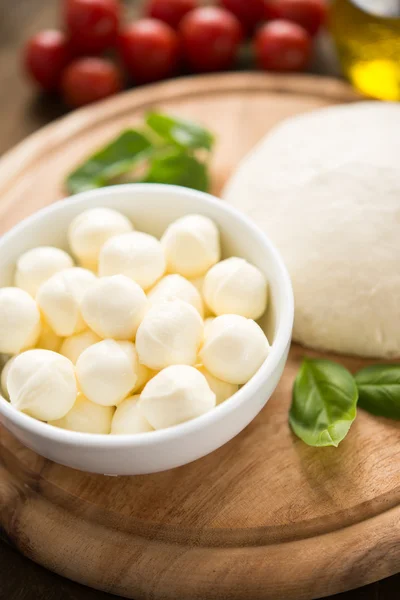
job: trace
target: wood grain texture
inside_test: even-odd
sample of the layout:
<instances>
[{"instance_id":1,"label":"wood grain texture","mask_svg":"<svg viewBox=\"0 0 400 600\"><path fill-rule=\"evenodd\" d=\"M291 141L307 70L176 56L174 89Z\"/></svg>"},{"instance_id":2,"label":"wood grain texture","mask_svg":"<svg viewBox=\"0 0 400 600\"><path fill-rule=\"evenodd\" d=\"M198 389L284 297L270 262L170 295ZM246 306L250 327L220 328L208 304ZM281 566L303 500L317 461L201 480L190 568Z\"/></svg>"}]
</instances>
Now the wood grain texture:
<instances>
[{"instance_id":1,"label":"wood grain texture","mask_svg":"<svg viewBox=\"0 0 400 600\"><path fill-rule=\"evenodd\" d=\"M50 569L88 585L135 599L229 599L298 600L328 595L394 574L400 570L400 424L371 416L361 411L346 440L338 448L310 449L291 434L287 420L292 383L304 350L293 346L283 380L264 410L239 436L214 453L188 466L151 476L110 478L78 472L49 462L20 445L8 432L0 430L0 524L14 544L25 554ZM354 100L354 94L341 82L304 77L270 77L259 74L232 74L180 80L129 92L99 105L78 112L40 131L6 156L0 166L0 226L3 231L28 214L63 196L61 181L78 160L126 126L135 124L147 108L155 107L196 119L215 131L218 141L213 164L214 191L218 192L239 159L277 122L284 117L330 104ZM350 359L343 362L352 370L364 363Z\"/></svg>"}]
</instances>

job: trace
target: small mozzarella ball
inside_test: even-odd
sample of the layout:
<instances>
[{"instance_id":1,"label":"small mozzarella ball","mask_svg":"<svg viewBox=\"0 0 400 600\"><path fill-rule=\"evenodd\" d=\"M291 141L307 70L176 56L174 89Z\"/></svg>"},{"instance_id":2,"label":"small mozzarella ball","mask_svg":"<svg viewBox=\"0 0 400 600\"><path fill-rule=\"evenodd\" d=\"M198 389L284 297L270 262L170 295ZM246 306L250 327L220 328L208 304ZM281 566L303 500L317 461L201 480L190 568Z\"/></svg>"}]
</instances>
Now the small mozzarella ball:
<instances>
[{"instance_id":1,"label":"small mozzarella ball","mask_svg":"<svg viewBox=\"0 0 400 600\"><path fill-rule=\"evenodd\" d=\"M148 298L151 305L155 305L166 300L177 298L190 304L198 311L201 317L203 317L203 301L198 291L192 283L180 275L176 274L172 274L166 276L155 285L148 294Z\"/></svg>"},{"instance_id":2,"label":"small mozzarella ball","mask_svg":"<svg viewBox=\"0 0 400 600\"><path fill-rule=\"evenodd\" d=\"M2 370L1 375L1 389L4 399L5 397L8 401L9 399L9 395L7 383L8 374L11 367L16 357L17 356L13 356L12 358L7 361Z\"/></svg>"},{"instance_id":3,"label":"small mozzarella ball","mask_svg":"<svg viewBox=\"0 0 400 600\"><path fill-rule=\"evenodd\" d=\"M89 327L102 338L112 338L118 340L130 340L134 339L138 327L146 312L148 304L146 294L138 284L123 274L100 278L85 294L81 303L82 316Z\"/></svg>"},{"instance_id":4,"label":"small mozzarella ball","mask_svg":"<svg viewBox=\"0 0 400 600\"><path fill-rule=\"evenodd\" d=\"M203 293L206 304L216 315L235 314L256 320L265 312L267 304L267 281L263 273L256 267L241 258L232 257L218 263L209 270L204 280Z\"/></svg>"},{"instance_id":5,"label":"small mozzarella ball","mask_svg":"<svg viewBox=\"0 0 400 600\"><path fill-rule=\"evenodd\" d=\"M145 386L138 403L140 410L153 428L158 429L170 427L197 417L211 410L216 404L216 395L210 388L205 377L194 367L183 365L175 365L166 368L159 373Z\"/></svg>"},{"instance_id":6,"label":"small mozzarella ball","mask_svg":"<svg viewBox=\"0 0 400 600\"><path fill-rule=\"evenodd\" d=\"M130 394L136 385L138 368L137 355L133 343L125 341L104 340L87 348L79 357L76 364L76 373L80 389L89 400L104 406L115 406Z\"/></svg>"},{"instance_id":7,"label":"small mozzarella ball","mask_svg":"<svg viewBox=\"0 0 400 600\"><path fill-rule=\"evenodd\" d=\"M137 368L137 380L133 389L132 388L132 393L137 393L141 391L148 381L156 375L157 371L152 370L148 368L144 365L139 363L139 359L137 359L138 363ZM137 352L136 350L135 348L135 352Z\"/></svg>"},{"instance_id":8,"label":"small mozzarella ball","mask_svg":"<svg viewBox=\"0 0 400 600\"><path fill-rule=\"evenodd\" d=\"M154 431L150 424L142 414L139 409L138 406L139 395L134 395L122 401L117 407L111 423L111 434L134 434Z\"/></svg>"},{"instance_id":9,"label":"small mozzarella ball","mask_svg":"<svg viewBox=\"0 0 400 600\"><path fill-rule=\"evenodd\" d=\"M254 321L238 315L224 315L215 318L208 328L204 344L200 352L200 357L205 368L215 377L229 383L236 384L244 384L254 375L268 356L270 347L267 339L262 329Z\"/></svg>"},{"instance_id":10,"label":"small mozzarella ball","mask_svg":"<svg viewBox=\"0 0 400 600\"><path fill-rule=\"evenodd\" d=\"M167 228L161 239L167 261L167 270L172 273L178 273L189 278L195 278L204 274L209 268L220 260L220 238L218 229L213 221L207 217L194 214L185 216L175 221Z\"/></svg>"},{"instance_id":11,"label":"small mozzarella ball","mask_svg":"<svg viewBox=\"0 0 400 600\"><path fill-rule=\"evenodd\" d=\"M215 319L215 317L209 317L204 320L204 335L205 339L207 337L207 333L209 328L211 324Z\"/></svg>"},{"instance_id":12,"label":"small mozzarella ball","mask_svg":"<svg viewBox=\"0 0 400 600\"><path fill-rule=\"evenodd\" d=\"M148 311L138 329L136 337L136 347L140 362L151 369L160 370L171 365L181 364L188 365L195 365L197 353L203 339L203 322L197 311L188 303L178 299L172 299L153 307Z\"/></svg>"},{"instance_id":13,"label":"small mozzarella ball","mask_svg":"<svg viewBox=\"0 0 400 600\"><path fill-rule=\"evenodd\" d=\"M0 289L0 353L11 354L16 354L28 348L35 346L41 331L41 323L40 312L34 299L24 290L14 287L6 287Z\"/></svg>"},{"instance_id":14,"label":"small mozzarella ball","mask_svg":"<svg viewBox=\"0 0 400 600\"><path fill-rule=\"evenodd\" d=\"M201 297L203 306L203 314L204 318L209 317L213 315L212 311L210 309L204 301L203 290L204 281L205 277L206 274L199 277L189 280L196 288L198 291Z\"/></svg>"},{"instance_id":15,"label":"small mozzarella ball","mask_svg":"<svg viewBox=\"0 0 400 600\"><path fill-rule=\"evenodd\" d=\"M74 404L77 394L77 387L73 365L68 359L57 353L48 350L34 349L22 353L16 357L11 366L7 378L7 383L11 404L17 409L37 419L44 421L50 421L62 418L69 412Z\"/></svg>"},{"instance_id":16,"label":"small mozzarella ball","mask_svg":"<svg viewBox=\"0 0 400 600\"><path fill-rule=\"evenodd\" d=\"M89 270L77 267L74 267L57 273L40 286L36 297L39 307L50 326L58 336L66 337L84 330L87 327L82 317L80 304L85 293L97 280L96 276Z\"/></svg>"},{"instance_id":17,"label":"small mozzarella ball","mask_svg":"<svg viewBox=\"0 0 400 600\"><path fill-rule=\"evenodd\" d=\"M84 350L93 345L101 341L100 337L92 331L87 330L80 333L67 337L62 343L59 352L70 360L74 364L76 364L77 360Z\"/></svg>"},{"instance_id":18,"label":"small mozzarella ball","mask_svg":"<svg viewBox=\"0 0 400 600\"><path fill-rule=\"evenodd\" d=\"M111 430L111 424L115 408L111 406L103 406L95 403L87 399L82 393L78 393L75 403L69 412L62 418L57 420L49 421L50 424L56 427L73 431L100 434L109 434Z\"/></svg>"},{"instance_id":19,"label":"small mozzarella ball","mask_svg":"<svg viewBox=\"0 0 400 600\"><path fill-rule=\"evenodd\" d=\"M238 391L239 387L238 385L222 381L222 380L215 377L202 366L196 368L204 375L211 390L215 393L216 397L216 404L218 405L225 401Z\"/></svg>"},{"instance_id":20,"label":"small mozzarella ball","mask_svg":"<svg viewBox=\"0 0 400 600\"><path fill-rule=\"evenodd\" d=\"M69 254L59 248L46 246L31 249L20 256L16 263L15 285L27 291L31 296L35 297L39 287L53 275L65 269L73 267L73 261Z\"/></svg>"},{"instance_id":21,"label":"small mozzarella ball","mask_svg":"<svg viewBox=\"0 0 400 600\"><path fill-rule=\"evenodd\" d=\"M77 258L83 267L96 271L97 269L99 253L103 245L113 236L129 232L133 230L133 225L125 216L118 212L109 208L97 207L99 208L89 209L84 211L75 218L69 226L68 235L69 244L73 253Z\"/></svg>"},{"instance_id":22,"label":"small mozzarella ball","mask_svg":"<svg viewBox=\"0 0 400 600\"><path fill-rule=\"evenodd\" d=\"M100 253L99 260L99 273L100 277L122 274L132 279L137 283L145 290L153 286L156 281L161 278L165 271L165 260L161 244L156 238L148 234L140 232L132 232L112 237L103 247Z\"/></svg>"},{"instance_id":23,"label":"small mozzarella ball","mask_svg":"<svg viewBox=\"0 0 400 600\"><path fill-rule=\"evenodd\" d=\"M55 352L59 352L62 342L62 338L56 334L46 322L43 319L42 322L41 332L36 344L36 348L50 350Z\"/></svg>"}]
</instances>

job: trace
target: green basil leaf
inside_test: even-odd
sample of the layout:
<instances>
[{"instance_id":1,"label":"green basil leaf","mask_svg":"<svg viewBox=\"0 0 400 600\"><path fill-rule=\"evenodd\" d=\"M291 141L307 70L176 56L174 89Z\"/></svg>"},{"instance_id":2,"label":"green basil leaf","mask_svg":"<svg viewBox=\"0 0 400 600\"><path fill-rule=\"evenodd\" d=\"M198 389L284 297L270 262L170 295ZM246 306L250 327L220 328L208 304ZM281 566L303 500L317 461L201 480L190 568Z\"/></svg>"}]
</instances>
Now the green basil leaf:
<instances>
[{"instance_id":1,"label":"green basil leaf","mask_svg":"<svg viewBox=\"0 0 400 600\"><path fill-rule=\"evenodd\" d=\"M69 175L66 181L67 190L72 194L91 189L99 188L109 184L112 179L130 171L137 162L144 159L153 146L149 139L143 134L138 131L132 130L126 130L115 139L103 148L95 153Z\"/></svg>"},{"instance_id":2,"label":"green basil leaf","mask_svg":"<svg viewBox=\"0 0 400 600\"><path fill-rule=\"evenodd\" d=\"M150 162L149 170L144 181L150 183L161 183L178 185L191 188L202 191L207 191L209 187L209 180L206 165L194 157L188 154L184 151L176 148L169 148L154 155Z\"/></svg>"},{"instance_id":3,"label":"green basil leaf","mask_svg":"<svg viewBox=\"0 0 400 600\"><path fill-rule=\"evenodd\" d=\"M211 150L214 142L214 137L210 132L197 124L192 122L160 113L151 112L146 115L146 123L155 133L168 142L184 148L193 149L198 149L202 148L207 150Z\"/></svg>"},{"instance_id":4,"label":"green basil leaf","mask_svg":"<svg viewBox=\"0 0 400 600\"><path fill-rule=\"evenodd\" d=\"M400 365L374 365L362 369L355 374L355 379L359 393L359 399L358 403L361 408L377 416L382 416L394 419L400 419Z\"/></svg>"},{"instance_id":5,"label":"green basil leaf","mask_svg":"<svg viewBox=\"0 0 400 600\"><path fill-rule=\"evenodd\" d=\"M289 422L295 434L307 444L311 446L333 446L337 447L347 434L356 416L356 409L358 396L357 387L353 377L349 371L337 363L325 360L304 359L294 384L292 403L289 415Z\"/></svg>"}]
</instances>

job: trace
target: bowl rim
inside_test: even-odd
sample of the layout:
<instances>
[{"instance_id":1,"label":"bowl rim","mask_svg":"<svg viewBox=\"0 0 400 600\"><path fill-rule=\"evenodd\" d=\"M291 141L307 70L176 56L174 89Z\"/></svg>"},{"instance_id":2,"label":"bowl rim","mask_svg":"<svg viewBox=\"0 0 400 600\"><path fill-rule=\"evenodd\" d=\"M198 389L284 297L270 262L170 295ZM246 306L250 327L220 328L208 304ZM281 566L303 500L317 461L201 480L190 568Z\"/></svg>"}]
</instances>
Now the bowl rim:
<instances>
[{"instance_id":1,"label":"bowl rim","mask_svg":"<svg viewBox=\"0 0 400 600\"><path fill-rule=\"evenodd\" d=\"M207 193L175 185L144 183L132 183L85 191L63 199L41 209L19 222L0 238L0 248L10 240L22 234L25 228L39 222L43 216L57 212L65 206L76 206L90 198L102 199L110 195L122 194L133 190L137 193L173 193L194 198L199 202L198 212L201 213L201 205L212 206L245 224L250 234L264 246L276 264L279 272L278 283L281 287L283 300L282 315L277 324L276 336L267 359L252 378L230 398L210 411L189 421L168 428L135 434L97 434L85 432L78 432L59 428L38 420L17 410L0 394L0 413L16 426L40 437L66 445L93 447L140 447L158 444L207 428L212 422L222 419L251 397L274 372L290 342L294 317L294 298L290 277L281 255L269 238L251 219L217 197Z\"/></svg>"}]
</instances>

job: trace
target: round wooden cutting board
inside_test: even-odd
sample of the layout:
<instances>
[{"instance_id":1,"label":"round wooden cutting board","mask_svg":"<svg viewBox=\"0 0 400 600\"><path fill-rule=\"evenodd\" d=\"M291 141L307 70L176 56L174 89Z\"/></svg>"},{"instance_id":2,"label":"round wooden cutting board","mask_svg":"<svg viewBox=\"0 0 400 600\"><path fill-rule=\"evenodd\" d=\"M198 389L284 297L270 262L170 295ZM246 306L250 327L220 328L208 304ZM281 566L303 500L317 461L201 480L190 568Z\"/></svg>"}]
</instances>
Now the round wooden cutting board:
<instances>
[{"instance_id":1,"label":"round wooden cutting board","mask_svg":"<svg viewBox=\"0 0 400 600\"><path fill-rule=\"evenodd\" d=\"M5 429L0 429L0 523L12 542L28 557L67 577L129 598L155 600L301 600L332 594L391 575L400 569L400 423L370 416L361 410L348 436L338 448L312 449L293 436L287 423L292 384L302 356L314 354L294 346L279 387L263 411L240 435L217 451L189 465L156 475L113 478L79 472L54 464L20 445ZM77 112L37 133L4 158L0 167L0 225L3 232L25 216L63 196L63 179L76 163L123 128L136 123L147 109L154 107L203 122L218 136L213 165L213 191L217 193L240 159L276 122L290 115L341 102L352 101L356 97L346 85L336 81L303 77L271 77L261 74L228 74L179 80L132 91L101 104ZM362 361L342 359L353 371Z\"/></svg>"}]
</instances>

